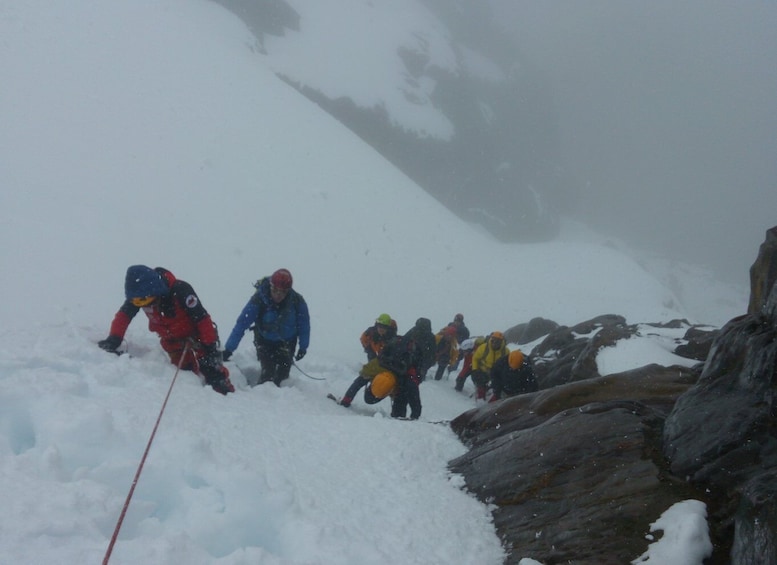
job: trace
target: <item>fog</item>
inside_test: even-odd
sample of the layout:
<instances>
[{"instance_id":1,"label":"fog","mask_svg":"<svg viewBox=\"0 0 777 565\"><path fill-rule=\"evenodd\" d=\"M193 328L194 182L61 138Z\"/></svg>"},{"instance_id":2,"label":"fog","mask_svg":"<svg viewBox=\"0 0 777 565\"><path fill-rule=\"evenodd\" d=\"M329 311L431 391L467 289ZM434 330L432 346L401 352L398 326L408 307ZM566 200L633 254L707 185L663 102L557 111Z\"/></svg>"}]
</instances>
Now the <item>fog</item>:
<instances>
[{"instance_id":1,"label":"fog","mask_svg":"<svg viewBox=\"0 0 777 565\"><path fill-rule=\"evenodd\" d=\"M777 223L777 64L777 2L670 1L624 2L617 0L584 0L544 2L516 2L512 0L491 0L495 16L516 40L516 60L544 76L556 108L563 166L581 189L577 212L599 229L667 255L712 266L726 281L747 283L749 270L767 229Z\"/></svg>"}]
</instances>

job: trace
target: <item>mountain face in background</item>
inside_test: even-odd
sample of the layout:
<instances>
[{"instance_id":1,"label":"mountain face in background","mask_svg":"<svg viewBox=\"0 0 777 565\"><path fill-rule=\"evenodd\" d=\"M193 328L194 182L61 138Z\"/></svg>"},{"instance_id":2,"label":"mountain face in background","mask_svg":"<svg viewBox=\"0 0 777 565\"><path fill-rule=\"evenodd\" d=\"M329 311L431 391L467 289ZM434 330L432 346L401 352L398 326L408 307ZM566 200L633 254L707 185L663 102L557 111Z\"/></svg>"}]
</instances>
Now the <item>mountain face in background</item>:
<instances>
[{"instance_id":1,"label":"mountain face in background","mask_svg":"<svg viewBox=\"0 0 777 565\"><path fill-rule=\"evenodd\" d=\"M558 139L551 98L538 73L515 61L515 50L506 36L493 26L488 7L436 0L403 0L386 5L356 2L329 5L312 0L214 0L240 17L257 37L257 49L266 55L274 72L353 131L460 218L483 226L502 241L534 241L550 239L558 232L558 215L573 198L556 156Z\"/></svg>"}]
</instances>

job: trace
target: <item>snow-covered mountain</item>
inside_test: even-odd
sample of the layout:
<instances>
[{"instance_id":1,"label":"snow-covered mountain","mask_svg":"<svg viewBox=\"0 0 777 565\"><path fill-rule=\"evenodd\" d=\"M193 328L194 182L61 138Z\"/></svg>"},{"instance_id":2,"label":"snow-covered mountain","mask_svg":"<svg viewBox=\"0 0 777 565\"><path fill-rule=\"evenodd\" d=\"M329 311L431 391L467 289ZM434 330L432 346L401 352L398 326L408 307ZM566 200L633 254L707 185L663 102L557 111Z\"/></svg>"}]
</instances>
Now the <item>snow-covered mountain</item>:
<instances>
[{"instance_id":1,"label":"snow-covered mountain","mask_svg":"<svg viewBox=\"0 0 777 565\"><path fill-rule=\"evenodd\" d=\"M125 267L138 263L165 266L193 285L225 336L252 290L252 281L282 266L290 269L312 312L312 340L303 370L326 381L311 381L296 373L289 387L249 389L240 374L255 369L252 347L245 338L231 368L239 392L224 398L200 386L189 373L180 377L111 563L173 563L383 563L393 557L404 563L498 563L502 554L483 507L459 491L460 479L446 475L445 462L463 449L448 429L431 424L382 421L383 412L347 412L324 398L324 391L343 392L363 359L357 336L382 312L390 312L404 333L419 316L428 316L437 330L460 310L475 335L543 316L568 325L602 313L619 313L633 323L682 317L718 325L746 308L746 301L679 264L669 269L677 281L671 288L615 246L570 221L555 242L506 245L454 216L362 141L281 79L243 22L213 2L186 0L137 0L132 2L0 0L0 291L0 455L4 517L0 527L0 563L93 562L102 555L173 371L140 318L127 333L132 357L111 357L96 347L122 300ZM442 381L424 388L425 419L448 418L475 404Z\"/></svg>"},{"instance_id":2,"label":"snow-covered mountain","mask_svg":"<svg viewBox=\"0 0 777 565\"><path fill-rule=\"evenodd\" d=\"M331 99L346 97L362 108L383 108L392 123L420 135L449 140L454 133L454 126L442 108L436 106L432 98L436 84L434 72L460 73L466 71L447 28L416 0L399 0L395 2L347 2L327 4L310 0L297 0L288 3L300 14L299 30L289 30L282 36L266 35L263 42L269 64L274 71L301 85L318 90ZM488 70L497 76L501 72L492 63ZM411 56L419 67L413 74ZM363 25L343 25L344 21L358 22Z\"/></svg>"},{"instance_id":3,"label":"snow-covered mountain","mask_svg":"<svg viewBox=\"0 0 777 565\"><path fill-rule=\"evenodd\" d=\"M81 3L65 8L32 1L25 9L8 2L3 9L2 105L3 189L2 241L2 287L14 299L1 302L2 317L17 324L68 319L106 323L120 299L123 271L129 263L163 264L194 285L220 326L229 326L250 293L252 281L282 265L290 268L312 309L316 349L332 351L342 347L379 311L390 311L406 328L421 314L440 325L461 309L475 328L504 327L540 315L568 324L606 311L619 313L636 322L682 316L716 325L743 309L737 299L718 317L708 306L694 312L684 311L678 289L697 299L704 290L673 288L671 292L633 260L589 234L570 228L556 241L534 245L503 245L453 216L346 129L279 79L268 57L254 50L254 37L240 20L215 4L203 2L188 10L175 1L114 6ZM653 304L633 301L634 296L654 297ZM712 291L716 303L725 292Z\"/></svg>"},{"instance_id":4,"label":"snow-covered mountain","mask_svg":"<svg viewBox=\"0 0 777 565\"><path fill-rule=\"evenodd\" d=\"M519 61L512 41L493 20L487 4L470 5L432 0L371 1L359 0L327 5L307 0L272 0L259 4L236 0L213 0L237 13L255 34L256 46L276 73L350 129L461 218L484 226L487 231L506 241L533 241L550 238L558 232L558 211L569 207L563 199L574 199L574 190L559 161L557 132L550 94L541 75Z\"/></svg>"}]
</instances>

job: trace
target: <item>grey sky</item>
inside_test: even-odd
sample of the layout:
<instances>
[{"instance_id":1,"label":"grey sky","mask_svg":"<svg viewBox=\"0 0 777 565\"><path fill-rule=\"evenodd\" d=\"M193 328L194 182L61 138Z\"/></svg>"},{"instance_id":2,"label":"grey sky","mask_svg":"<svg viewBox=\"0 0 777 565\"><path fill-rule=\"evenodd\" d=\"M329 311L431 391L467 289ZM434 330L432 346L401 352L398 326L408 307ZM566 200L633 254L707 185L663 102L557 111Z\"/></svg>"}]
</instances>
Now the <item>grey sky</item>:
<instances>
[{"instance_id":1,"label":"grey sky","mask_svg":"<svg viewBox=\"0 0 777 565\"><path fill-rule=\"evenodd\" d=\"M521 57L546 74L558 112L563 154L570 170L586 188L580 202L587 217L617 235L634 234L634 240L664 252L676 252L679 258L709 263L738 282L744 282L767 228L777 224L777 2L666 1L578 0L543 2L537 1L491 0L496 16L515 36Z\"/></svg>"}]
</instances>

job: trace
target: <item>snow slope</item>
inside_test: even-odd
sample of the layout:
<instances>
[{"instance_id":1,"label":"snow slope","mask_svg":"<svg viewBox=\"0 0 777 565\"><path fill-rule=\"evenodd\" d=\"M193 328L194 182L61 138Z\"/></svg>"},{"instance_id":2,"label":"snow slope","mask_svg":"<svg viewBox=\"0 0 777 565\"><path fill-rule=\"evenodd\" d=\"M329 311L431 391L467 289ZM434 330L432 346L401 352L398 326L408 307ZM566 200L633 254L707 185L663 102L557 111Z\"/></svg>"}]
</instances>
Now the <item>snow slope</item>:
<instances>
[{"instance_id":1,"label":"snow slope","mask_svg":"<svg viewBox=\"0 0 777 565\"><path fill-rule=\"evenodd\" d=\"M60 3L0 0L0 239L0 321L0 505L0 563L91 563L102 557L174 372L140 318L127 334L131 356L117 358L96 349L122 299L125 268L136 263L164 266L191 283L225 336L252 291L251 282L279 267L289 267L312 312L311 350L299 366L320 382L293 371L290 386L247 388L242 373L257 369L247 337L230 365L239 392L224 398L201 386L190 373L179 375L111 563L452 563L500 563L502 554L486 508L459 489L462 478L448 475L445 463L465 449L443 425L387 420L387 407L342 409L324 397L325 392L343 393L363 359L357 336L381 312L390 312L404 333L420 315L430 317L436 330L461 310L472 332L482 334L542 315L568 325L605 312L625 315L631 323L682 317L718 325L745 308L745 299L722 305L714 283L696 293L702 316L690 315L673 291L630 257L579 226L568 225L558 241L534 245L504 245L459 221L357 138L277 78L244 26L224 9L203 0L108 2L83 0ZM423 384L424 420L447 420L475 404L443 382ZM677 288L696 288L682 270Z\"/></svg>"}]
</instances>

